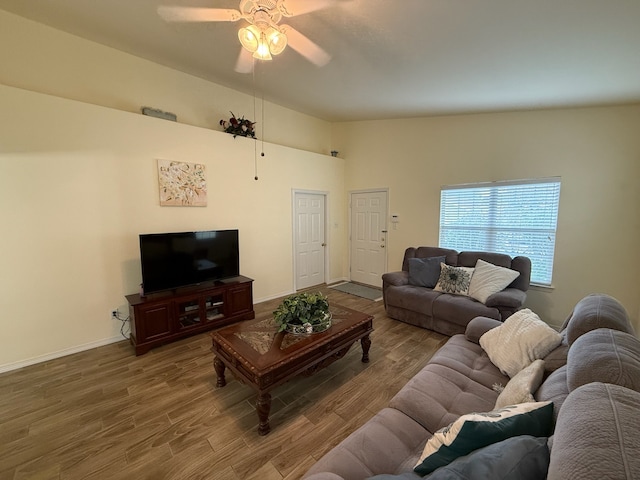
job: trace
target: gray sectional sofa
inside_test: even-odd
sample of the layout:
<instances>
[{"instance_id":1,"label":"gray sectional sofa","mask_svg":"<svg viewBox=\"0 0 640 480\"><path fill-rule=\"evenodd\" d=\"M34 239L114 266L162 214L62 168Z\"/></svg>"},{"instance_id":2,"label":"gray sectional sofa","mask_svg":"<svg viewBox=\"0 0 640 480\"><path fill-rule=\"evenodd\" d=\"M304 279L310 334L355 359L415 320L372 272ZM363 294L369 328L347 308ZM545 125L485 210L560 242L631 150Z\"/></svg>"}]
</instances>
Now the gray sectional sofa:
<instances>
[{"instance_id":1,"label":"gray sectional sofa","mask_svg":"<svg viewBox=\"0 0 640 480\"><path fill-rule=\"evenodd\" d=\"M387 273L382 276L384 306L389 317L447 335L464 333L467 325L474 317L481 316L503 320L522 307L530 284L531 262L529 258L520 256L513 258L504 254L488 252L458 252L454 250L435 247L422 246L406 248L401 271ZM505 289L492 295L483 303L467 296L439 292L424 286L418 286L411 283L409 272L411 259L424 258L445 257L445 264L453 266L474 267L479 258L494 265L518 271L520 275Z\"/></svg>"},{"instance_id":2,"label":"gray sectional sofa","mask_svg":"<svg viewBox=\"0 0 640 480\"><path fill-rule=\"evenodd\" d=\"M550 450L546 450L549 480L632 479L640 479L640 431L637 427L640 414L640 342L636 337L625 310L617 300L604 294L593 294L580 300L562 328L562 344L545 357L545 376L542 384L535 392L535 401L553 401L555 427L549 440ZM492 411L498 395L494 384L507 385L509 380L491 361L479 344L482 334L502 323L494 319L479 317L470 322L464 334L455 335L435 354L427 365L399 391L386 407L324 456L302 477L308 480L360 480L383 474L394 474L403 479L420 478L412 471L427 441L434 433L466 413ZM487 467L480 456L474 468Z\"/></svg>"}]
</instances>

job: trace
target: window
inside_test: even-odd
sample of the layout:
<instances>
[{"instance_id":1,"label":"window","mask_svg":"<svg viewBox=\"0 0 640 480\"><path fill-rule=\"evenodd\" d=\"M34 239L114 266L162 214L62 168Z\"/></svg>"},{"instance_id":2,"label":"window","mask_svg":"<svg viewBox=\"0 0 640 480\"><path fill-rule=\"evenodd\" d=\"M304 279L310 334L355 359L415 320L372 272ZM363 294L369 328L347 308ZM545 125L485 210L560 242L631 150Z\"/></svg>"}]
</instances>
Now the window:
<instances>
[{"instance_id":1,"label":"window","mask_svg":"<svg viewBox=\"0 0 640 480\"><path fill-rule=\"evenodd\" d=\"M531 282L543 285L551 285L560 189L560 178L484 183L450 186L442 187L441 194L439 246L445 248L451 248L460 251L487 251L505 253L513 257L520 255L529 257L532 262Z\"/></svg>"}]
</instances>

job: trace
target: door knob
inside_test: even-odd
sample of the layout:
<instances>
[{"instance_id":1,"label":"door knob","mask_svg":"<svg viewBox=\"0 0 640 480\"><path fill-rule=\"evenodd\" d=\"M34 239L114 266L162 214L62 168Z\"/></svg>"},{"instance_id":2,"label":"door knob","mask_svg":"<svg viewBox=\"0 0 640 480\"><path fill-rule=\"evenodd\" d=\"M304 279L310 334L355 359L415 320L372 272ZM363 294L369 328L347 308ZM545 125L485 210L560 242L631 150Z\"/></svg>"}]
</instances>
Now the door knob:
<instances>
[{"instance_id":1,"label":"door knob","mask_svg":"<svg viewBox=\"0 0 640 480\"><path fill-rule=\"evenodd\" d=\"M322 243L321 246L325 247L326 245L326 243Z\"/></svg>"}]
</instances>

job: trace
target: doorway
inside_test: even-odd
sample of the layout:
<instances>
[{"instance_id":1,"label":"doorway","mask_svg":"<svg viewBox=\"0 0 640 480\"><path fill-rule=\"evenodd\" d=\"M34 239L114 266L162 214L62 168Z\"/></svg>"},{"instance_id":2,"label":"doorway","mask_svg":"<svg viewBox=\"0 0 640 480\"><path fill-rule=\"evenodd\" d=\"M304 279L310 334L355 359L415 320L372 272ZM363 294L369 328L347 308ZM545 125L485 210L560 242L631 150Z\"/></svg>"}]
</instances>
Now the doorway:
<instances>
[{"instance_id":1,"label":"doorway","mask_svg":"<svg viewBox=\"0 0 640 480\"><path fill-rule=\"evenodd\" d=\"M382 274L386 272L387 256L387 224L388 190L373 190L369 191L352 192L350 200L350 279L354 282L377 287L382 287Z\"/></svg>"},{"instance_id":2,"label":"doorway","mask_svg":"<svg viewBox=\"0 0 640 480\"><path fill-rule=\"evenodd\" d=\"M294 289L299 290L325 283L326 257L326 241L325 237L326 223L326 201L327 197L325 193L294 191L294 259L295 281Z\"/></svg>"}]
</instances>

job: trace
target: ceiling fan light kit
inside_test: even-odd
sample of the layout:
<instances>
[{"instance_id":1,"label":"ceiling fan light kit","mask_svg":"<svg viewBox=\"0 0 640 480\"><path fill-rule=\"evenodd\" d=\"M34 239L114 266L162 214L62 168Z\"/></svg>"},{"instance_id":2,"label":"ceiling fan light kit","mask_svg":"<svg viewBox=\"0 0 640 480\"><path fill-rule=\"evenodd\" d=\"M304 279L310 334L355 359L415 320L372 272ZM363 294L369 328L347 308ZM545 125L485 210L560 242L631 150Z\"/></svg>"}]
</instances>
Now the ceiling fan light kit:
<instances>
[{"instance_id":1,"label":"ceiling fan light kit","mask_svg":"<svg viewBox=\"0 0 640 480\"><path fill-rule=\"evenodd\" d=\"M238 37L244 49L252 54L253 58L261 60L271 60L273 55L277 55L283 52L287 45L317 66L322 67L332 58L324 50L291 26L279 24L283 17L291 17L308 13L331 6L333 0L240 0L239 10L210 8L163 6L158 8L158 14L167 21L190 22L233 22L244 19L249 25L241 27L238 32ZM240 73L250 73L254 68L248 64L252 57L241 54L236 65L236 70Z\"/></svg>"},{"instance_id":2,"label":"ceiling fan light kit","mask_svg":"<svg viewBox=\"0 0 640 480\"><path fill-rule=\"evenodd\" d=\"M286 36L276 29L270 26L264 28L260 28L254 24L239 29L238 34L239 39L244 48L253 53L253 57L260 60L271 60L273 55L278 55L284 50L287 44L287 40Z\"/></svg>"}]
</instances>

